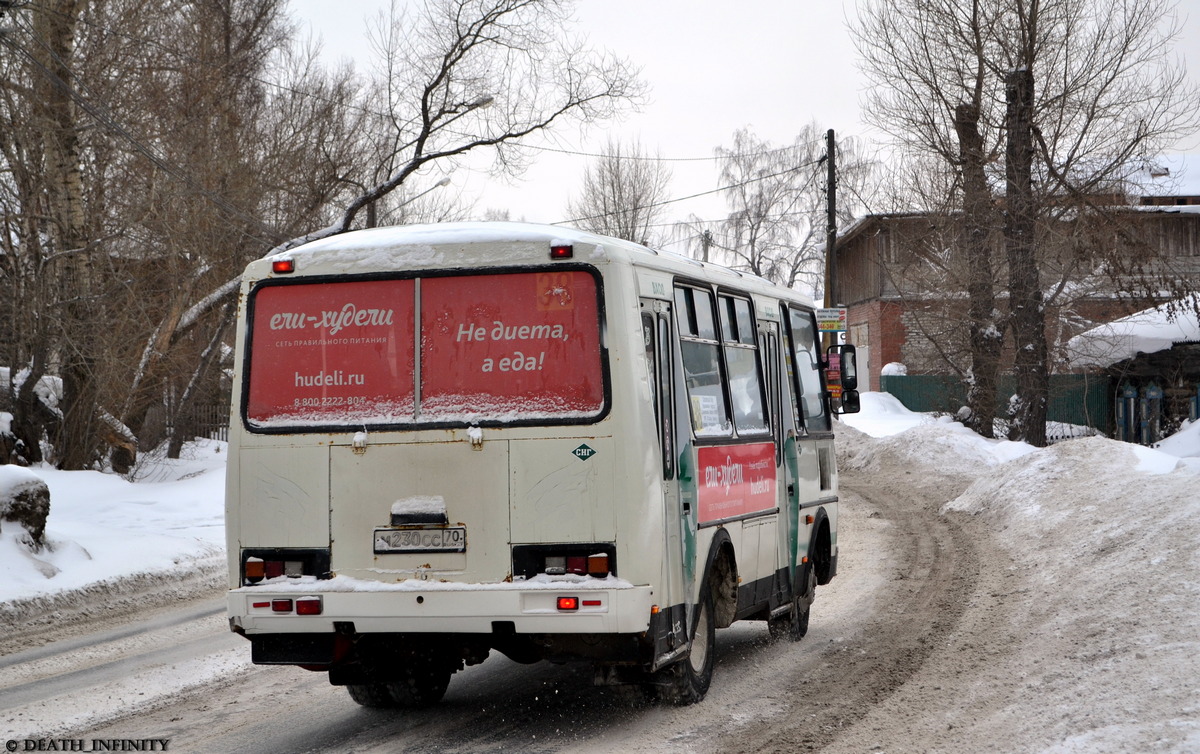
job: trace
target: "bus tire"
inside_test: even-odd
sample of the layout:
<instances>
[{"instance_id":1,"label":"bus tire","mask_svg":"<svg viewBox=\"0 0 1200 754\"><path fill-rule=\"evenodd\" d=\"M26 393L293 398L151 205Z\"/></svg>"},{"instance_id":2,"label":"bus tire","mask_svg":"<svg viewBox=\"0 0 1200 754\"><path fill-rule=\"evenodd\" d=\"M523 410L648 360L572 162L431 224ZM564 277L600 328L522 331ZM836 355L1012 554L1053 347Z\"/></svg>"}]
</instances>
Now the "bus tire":
<instances>
[{"instance_id":1,"label":"bus tire","mask_svg":"<svg viewBox=\"0 0 1200 754\"><path fill-rule=\"evenodd\" d=\"M386 684L388 690L393 700L393 706L412 708L426 707L439 702L445 694L453 671L447 664L427 659L415 659L405 669L400 679Z\"/></svg>"},{"instance_id":2,"label":"bus tire","mask_svg":"<svg viewBox=\"0 0 1200 754\"><path fill-rule=\"evenodd\" d=\"M696 623L693 633L691 650L687 657L658 672L660 676L655 685L658 699L663 702L682 706L700 702L704 697L712 680L715 650L715 629L714 604L711 591L706 585L701 592Z\"/></svg>"},{"instance_id":3,"label":"bus tire","mask_svg":"<svg viewBox=\"0 0 1200 754\"><path fill-rule=\"evenodd\" d=\"M388 684L376 682L363 684L347 684L346 688L352 700L362 706L370 708L395 708L397 704L388 688Z\"/></svg>"},{"instance_id":4,"label":"bus tire","mask_svg":"<svg viewBox=\"0 0 1200 754\"><path fill-rule=\"evenodd\" d=\"M809 564L802 570L806 571L804 592L796 590L789 605L788 613L768 621L769 632L772 638L777 640L785 637L793 641L800 641L807 633L809 626L811 605L814 600L817 582L815 565Z\"/></svg>"}]
</instances>

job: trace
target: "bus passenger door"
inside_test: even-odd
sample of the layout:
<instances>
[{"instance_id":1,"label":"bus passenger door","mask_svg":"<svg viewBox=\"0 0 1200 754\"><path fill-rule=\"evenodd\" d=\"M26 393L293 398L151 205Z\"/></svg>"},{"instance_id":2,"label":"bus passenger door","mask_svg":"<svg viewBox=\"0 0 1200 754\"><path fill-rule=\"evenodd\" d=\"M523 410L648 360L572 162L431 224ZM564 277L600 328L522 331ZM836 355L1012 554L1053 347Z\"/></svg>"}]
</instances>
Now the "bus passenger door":
<instances>
[{"instance_id":1,"label":"bus passenger door","mask_svg":"<svg viewBox=\"0 0 1200 754\"><path fill-rule=\"evenodd\" d=\"M678 447L676 438L687 438L691 434L679 434L676 403L680 394L674 383L677 373L670 302L644 298L642 302L642 321L647 366L661 459L664 548L663 562L666 590L663 601L667 605L683 605L690 602L694 586L695 536L696 528L694 499L689 503L681 497L681 486L690 482L681 478L688 472L680 468L681 454L692 451ZM687 641L685 616L681 614L678 618L679 629L675 628L676 620L672 620L672 639L668 643Z\"/></svg>"},{"instance_id":2,"label":"bus passenger door","mask_svg":"<svg viewBox=\"0 0 1200 754\"><path fill-rule=\"evenodd\" d=\"M794 421L786 417L789 412L784 403L787 390L784 386L788 379L783 370L779 324L769 321L758 321L758 329L764 369L773 442L775 447L776 499L780 513L777 518L778 526L772 527L773 543L761 542L762 549L771 551L774 561L771 565L772 574L786 568L789 582L780 586L789 590L794 580L792 570L795 560L798 525L798 506L796 500L797 465Z\"/></svg>"},{"instance_id":3,"label":"bus passenger door","mask_svg":"<svg viewBox=\"0 0 1200 754\"><path fill-rule=\"evenodd\" d=\"M782 336L781 349L784 367L782 425L784 434L783 453L784 476L786 483L787 535L785 545L793 586L799 573L795 568L807 554L811 532L801 515L802 507L820 497L821 491L819 466L815 444L808 436L808 430L804 423L801 387L804 383L799 372L814 369L804 348L797 348L796 336L787 317L792 313L785 308L785 332ZM803 312L796 312L801 316L810 316Z\"/></svg>"}]
</instances>

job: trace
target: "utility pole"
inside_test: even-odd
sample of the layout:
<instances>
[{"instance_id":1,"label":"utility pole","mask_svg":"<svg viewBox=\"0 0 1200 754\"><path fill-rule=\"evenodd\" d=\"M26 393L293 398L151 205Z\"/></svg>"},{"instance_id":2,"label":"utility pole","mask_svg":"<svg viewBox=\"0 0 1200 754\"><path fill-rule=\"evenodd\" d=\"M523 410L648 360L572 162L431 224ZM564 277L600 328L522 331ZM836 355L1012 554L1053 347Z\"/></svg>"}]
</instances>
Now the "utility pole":
<instances>
[{"instance_id":1,"label":"utility pole","mask_svg":"<svg viewBox=\"0 0 1200 754\"><path fill-rule=\"evenodd\" d=\"M828 129L826 136L827 202L826 280L825 291L825 307L830 308L838 305L836 284L837 278L837 267L835 249L837 237L836 202L836 160L835 133L834 129Z\"/></svg>"},{"instance_id":2,"label":"utility pole","mask_svg":"<svg viewBox=\"0 0 1200 754\"><path fill-rule=\"evenodd\" d=\"M824 308L832 308L838 305L836 288L837 268L835 248L837 237L836 202L836 159L835 130L829 129L826 135L827 201L827 221ZM826 349L835 343L837 335L826 332L824 345Z\"/></svg>"}]
</instances>

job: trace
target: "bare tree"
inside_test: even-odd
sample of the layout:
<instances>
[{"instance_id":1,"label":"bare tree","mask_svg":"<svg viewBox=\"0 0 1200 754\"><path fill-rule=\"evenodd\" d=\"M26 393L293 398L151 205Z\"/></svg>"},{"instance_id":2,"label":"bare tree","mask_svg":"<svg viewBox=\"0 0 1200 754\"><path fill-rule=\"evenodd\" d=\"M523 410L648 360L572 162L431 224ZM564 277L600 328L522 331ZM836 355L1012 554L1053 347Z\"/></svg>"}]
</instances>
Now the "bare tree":
<instances>
[{"instance_id":1,"label":"bare tree","mask_svg":"<svg viewBox=\"0 0 1200 754\"><path fill-rule=\"evenodd\" d=\"M148 407L170 392L196 394L211 390L216 377L193 374L214 330L171 343L164 326L153 339L159 368L146 380L130 379L154 322L177 322L194 297L234 275L263 247L290 236L267 228L261 216L285 229L311 227L345 168L327 169L347 154L338 136L356 133L354 126L326 127L308 139L272 137L262 125L292 124L267 112L268 91L284 91L296 100L314 104L323 92L269 86L266 77L288 35L280 23L281 0L118 0L96 3L57 1L12 10L13 29L1 38L0 147L3 222L9 229L0 280L22 324L3 355L17 373L10 399L25 461L37 461L44 434L51 433L52 462L71 469L99 464L102 436L131 441L125 420L138 427ZM62 389L39 401L31 397L44 375L61 375ZM299 104L295 111L331 111L327 96L319 105ZM286 170L299 178L285 186L278 168L290 161ZM205 328L219 326L219 313L197 321ZM346 88L345 80L332 80L325 90ZM59 167L44 170L47 156Z\"/></svg>"},{"instance_id":2,"label":"bare tree","mask_svg":"<svg viewBox=\"0 0 1200 754\"><path fill-rule=\"evenodd\" d=\"M997 318L994 304L997 288L1017 295L1022 313L1043 312L1057 294L1070 289L1063 278L1042 282L1033 272L1047 269L1051 238L1061 247L1077 246L1060 237L1065 230L1082 230L1069 219L1083 208L1097 209L1096 195L1132 192L1148 161L1197 126L1200 98L1169 49L1177 33L1169 0L1128 3L1118 0L1036 0L1011 3L998 0L898 0L864 6L854 33L867 75L873 82L866 115L912 152L934 155L958 178L954 186L967 248L982 270L986 247L972 243L1001 225L999 199L1006 181L1005 144L1016 136L1006 122L1006 79L1012 71L1026 71L1032 78L1027 131L1032 145L1029 197L1032 232L1010 224L1007 232L1025 234L1031 253L1010 255L1005 265L989 264L995 278L987 285L980 276L970 285L975 387L980 387L997 351L993 335L1006 329L1014 336L1014 351L1037 353L1044 329L1031 319L1013 320L1014 309ZM1025 381L1017 402L1016 435L1038 445L1045 442L1044 422L1035 415L1045 398L1042 378ZM1063 272L1129 270L1128 254L1118 253L1083 264L1061 266ZM1142 274L1142 292L1164 284L1177 293L1185 288L1178 276L1159 276L1153 284ZM986 389L973 390L978 430L986 422ZM1127 291L1132 275L1112 275L1113 285ZM1042 358L1031 370L1046 373L1050 361Z\"/></svg>"},{"instance_id":3,"label":"bare tree","mask_svg":"<svg viewBox=\"0 0 1200 754\"><path fill-rule=\"evenodd\" d=\"M569 203L567 213L576 219L571 222L593 232L645 244L651 243L655 235L653 228L661 215L662 203L667 197L672 172L657 156L648 154L636 140L624 145L610 139L602 153L585 171L580 195Z\"/></svg>"},{"instance_id":4,"label":"bare tree","mask_svg":"<svg viewBox=\"0 0 1200 754\"><path fill-rule=\"evenodd\" d=\"M379 30L386 76L365 88L349 69L322 70L311 53L291 46L282 0L52 0L13 8L5 17L15 28L0 38L0 227L0 299L22 331L0 340L6 364L15 367L4 408L11 406L26 460L34 460L45 433L61 429L53 461L71 468L96 466L102 428L126 435L144 432L149 410L167 404L169 425L185 430L191 401L215 398L222 329L228 326L240 271L250 259L349 229L373 206L380 221L457 218L463 211L443 194L410 202L469 152L490 148L498 170L519 170L525 159L517 144L524 137L561 124L584 124L611 116L642 93L628 64L579 45L567 31L573 4L556 0L433 0L387 18ZM61 405L33 397L42 375L61 375L66 387Z\"/></svg>"},{"instance_id":5,"label":"bare tree","mask_svg":"<svg viewBox=\"0 0 1200 754\"><path fill-rule=\"evenodd\" d=\"M818 290L823 271L826 224L825 173L824 162L825 134L815 123L805 126L790 146L778 147L757 137L746 128L735 132L732 146L716 148L724 197L730 214L713 229L703 228L696 222L698 240L707 255L789 287L803 286L810 291ZM861 191L870 169L853 140L843 140L838 146L839 182L851 198ZM844 201L839 210L840 221L847 223L852 219L856 201Z\"/></svg>"},{"instance_id":6,"label":"bare tree","mask_svg":"<svg viewBox=\"0 0 1200 754\"><path fill-rule=\"evenodd\" d=\"M373 157L358 183L368 187L347 200L330 224L262 250L267 255L350 230L361 213L438 165L447 172L467 153L492 149L498 170L513 170L522 166L521 139L568 123L583 125L612 117L642 96L642 87L627 62L591 50L568 32L573 3L566 0L432 0L415 8L396 9L378 23L376 37L383 75L362 105L371 113L365 128ZM175 346L208 314L224 305L236 292L239 281L235 276L196 299L178 318L164 318L145 344L133 382L136 388L161 361L162 345Z\"/></svg>"}]
</instances>

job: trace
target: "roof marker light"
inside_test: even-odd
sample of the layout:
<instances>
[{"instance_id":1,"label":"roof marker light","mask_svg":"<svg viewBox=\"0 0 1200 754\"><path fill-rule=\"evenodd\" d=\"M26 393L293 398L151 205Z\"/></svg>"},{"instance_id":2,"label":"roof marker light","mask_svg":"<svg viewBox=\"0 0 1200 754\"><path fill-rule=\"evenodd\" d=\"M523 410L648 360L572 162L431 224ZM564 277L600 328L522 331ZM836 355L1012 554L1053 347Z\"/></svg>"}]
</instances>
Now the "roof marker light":
<instances>
[{"instance_id":1,"label":"roof marker light","mask_svg":"<svg viewBox=\"0 0 1200 754\"><path fill-rule=\"evenodd\" d=\"M289 274L295 271L295 263L293 259L289 258L280 258L272 261L272 272L278 274Z\"/></svg>"},{"instance_id":2,"label":"roof marker light","mask_svg":"<svg viewBox=\"0 0 1200 754\"><path fill-rule=\"evenodd\" d=\"M552 245L550 249L550 258L554 260L571 259L573 256L573 245Z\"/></svg>"}]
</instances>

